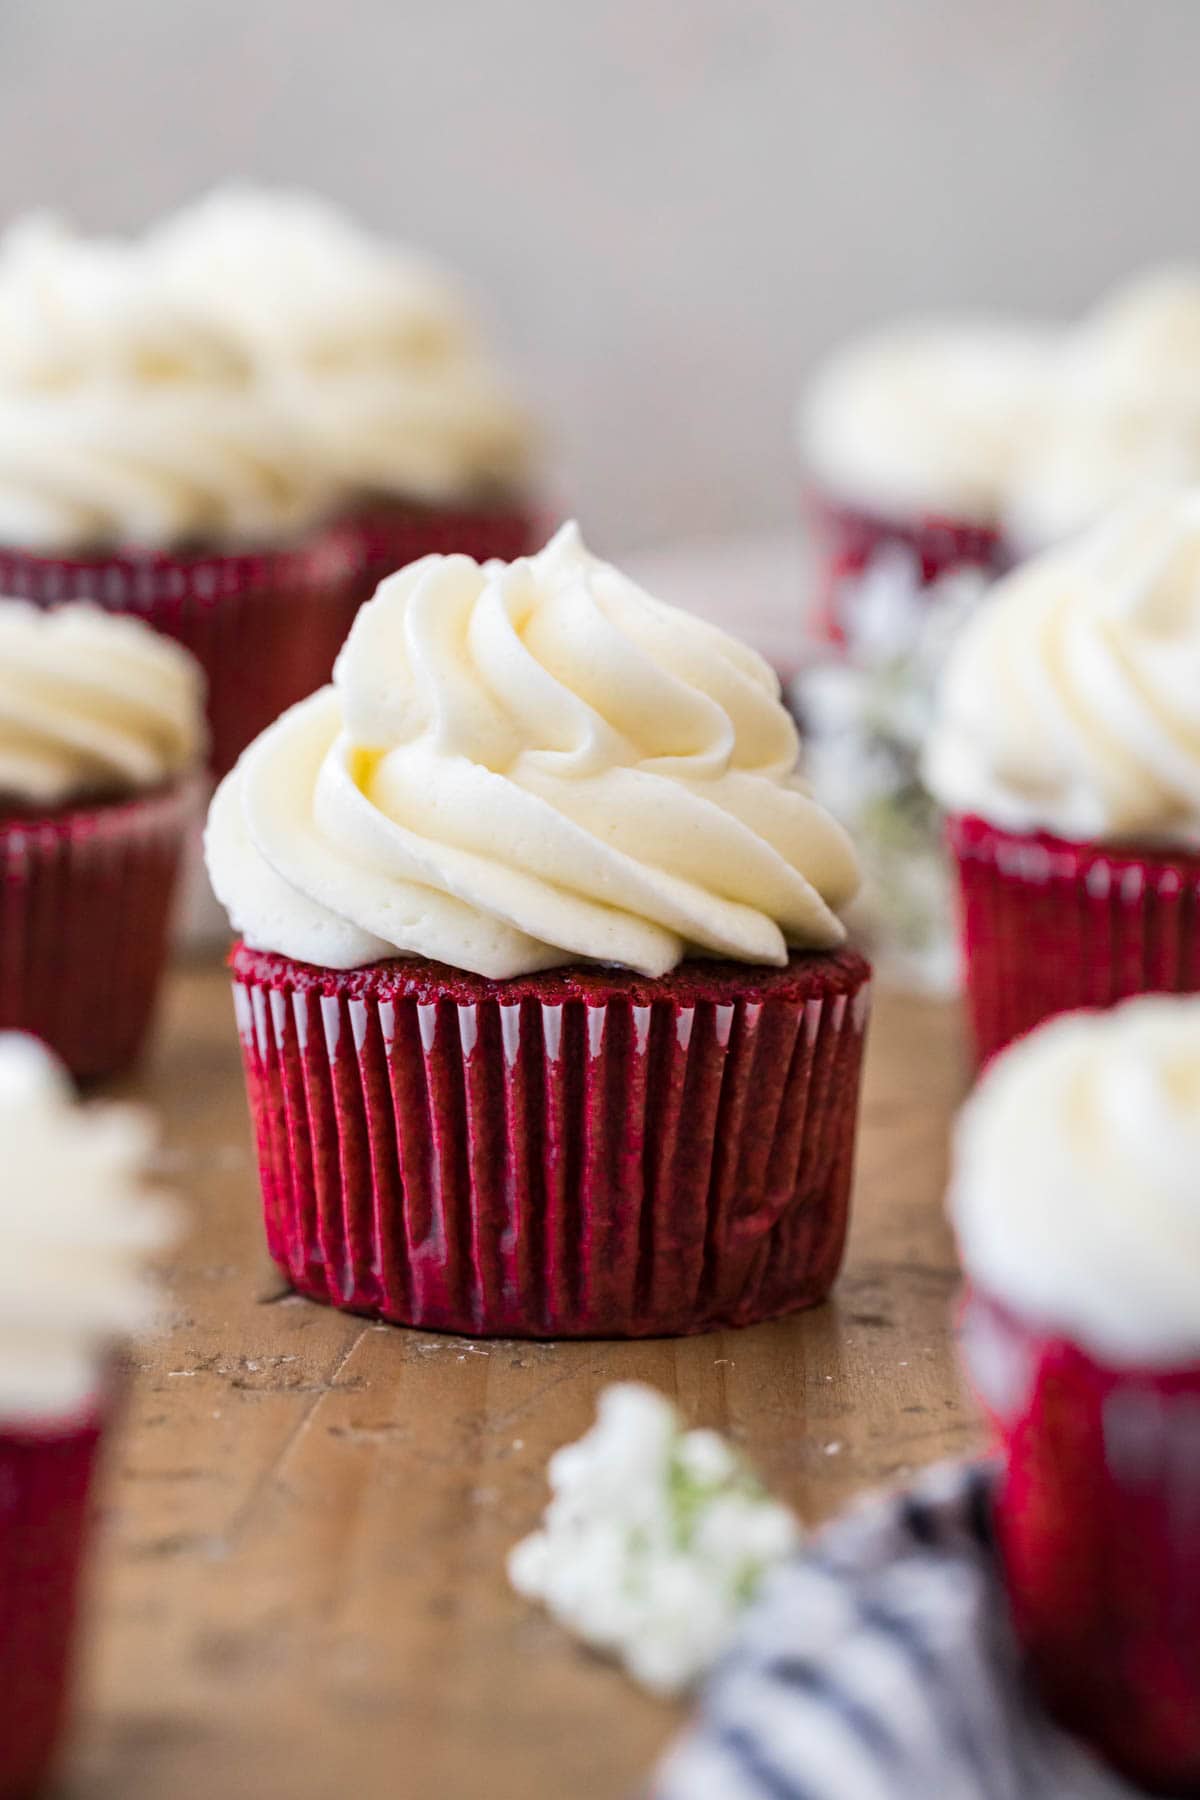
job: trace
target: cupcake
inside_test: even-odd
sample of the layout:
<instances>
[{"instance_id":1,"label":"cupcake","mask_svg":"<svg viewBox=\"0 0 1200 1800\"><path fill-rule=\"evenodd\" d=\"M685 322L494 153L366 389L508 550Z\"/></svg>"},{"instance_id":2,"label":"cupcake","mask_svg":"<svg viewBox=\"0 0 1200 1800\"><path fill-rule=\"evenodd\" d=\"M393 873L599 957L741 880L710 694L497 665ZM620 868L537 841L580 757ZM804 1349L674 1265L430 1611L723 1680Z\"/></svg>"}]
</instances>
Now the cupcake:
<instances>
[{"instance_id":1,"label":"cupcake","mask_svg":"<svg viewBox=\"0 0 1200 1800\"><path fill-rule=\"evenodd\" d=\"M319 474L339 493L358 570L357 600L397 567L432 552L513 558L535 547L531 425L453 283L434 263L372 236L331 206L304 194L233 187L215 192L165 224L151 238L152 251L180 301L208 316L239 345L294 428Z\"/></svg>"},{"instance_id":2,"label":"cupcake","mask_svg":"<svg viewBox=\"0 0 1200 1800\"><path fill-rule=\"evenodd\" d=\"M971 574L980 590L1010 559L1002 521L1015 469L1037 429L1042 391L1051 358L1049 335L1014 324L965 320L896 326L840 351L821 368L800 404L798 435L815 531L822 630L834 643L851 647L879 628L913 630L943 577Z\"/></svg>"},{"instance_id":3,"label":"cupcake","mask_svg":"<svg viewBox=\"0 0 1200 1800\"><path fill-rule=\"evenodd\" d=\"M38 1788L54 1751L67 1697L76 1602L99 1444L114 1410L115 1351L122 1339L149 1323L153 1296L141 1272L142 1260L170 1236L170 1216L142 1182L151 1140L140 1113L126 1107L76 1107L63 1069L30 1037L0 1034L0 1133L4 1143L5 1177L0 1186L0 1628L0 1797L22 1800Z\"/></svg>"},{"instance_id":4,"label":"cupcake","mask_svg":"<svg viewBox=\"0 0 1200 1800\"><path fill-rule=\"evenodd\" d=\"M950 1200L971 1289L964 1314L964 1350L975 1384L997 1427L1005 1450L994 1513L1013 1621L1040 1690L1057 1718L1145 1789L1180 1794L1200 1791L1200 1214L1200 1000L1157 996L1129 1002L1108 1014L1056 1018L996 1061L965 1108L957 1134Z\"/></svg>"},{"instance_id":5,"label":"cupcake","mask_svg":"<svg viewBox=\"0 0 1200 1800\"><path fill-rule=\"evenodd\" d=\"M523 1336L650 1335L745 1324L820 1300L835 1277L845 1236L869 972L836 916L857 882L851 845L795 779L796 736L769 667L715 628L653 599L587 551L571 525L532 558L481 566L466 556L429 557L390 577L359 614L329 686L292 710L250 747L216 796L206 833L209 874L240 935L231 962L272 1256L298 1291L353 1311L426 1327Z\"/></svg>"},{"instance_id":6,"label":"cupcake","mask_svg":"<svg viewBox=\"0 0 1200 1800\"><path fill-rule=\"evenodd\" d=\"M207 675L212 761L218 773L228 768L246 742L284 707L326 678L344 626L352 573L344 548L323 525L336 499L281 409L266 394L243 350L212 321L177 301L144 245L83 239L37 217L12 228L0 243L0 592L47 606L78 597L139 618L189 647Z\"/></svg>"},{"instance_id":7,"label":"cupcake","mask_svg":"<svg viewBox=\"0 0 1200 1800\"><path fill-rule=\"evenodd\" d=\"M949 815L948 834L958 867L969 1007L981 1060L1053 1013L1108 1005L1139 992L1200 990L1200 938L1195 914L1200 886L1200 490L1146 497L1073 543L1032 560L1000 584L954 644L925 758L928 784Z\"/></svg>"},{"instance_id":8,"label":"cupcake","mask_svg":"<svg viewBox=\"0 0 1200 1800\"><path fill-rule=\"evenodd\" d=\"M189 654L139 621L77 602L49 612L22 601L0 600L0 1030L31 1032L50 1044L78 1079L108 1076L130 1065L141 1048L160 978L181 847L199 806L199 770L204 744L202 674Z\"/></svg>"}]
</instances>

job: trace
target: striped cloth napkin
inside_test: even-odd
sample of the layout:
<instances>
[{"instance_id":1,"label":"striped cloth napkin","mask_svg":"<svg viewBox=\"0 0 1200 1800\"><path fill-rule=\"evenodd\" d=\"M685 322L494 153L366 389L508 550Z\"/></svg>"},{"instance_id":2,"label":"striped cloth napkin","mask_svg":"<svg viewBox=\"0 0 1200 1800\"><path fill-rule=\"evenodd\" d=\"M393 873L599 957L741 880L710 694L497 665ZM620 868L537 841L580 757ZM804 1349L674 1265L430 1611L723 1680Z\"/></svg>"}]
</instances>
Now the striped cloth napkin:
<instances>
[{"instance_id":1,"label":"striped cloth napkin","mask_svg":"<svg viewBox=\"0 0 1200 1800\"><path fill-rule=\"evenodd\" d=\"M1106 1771L1047 1719L1023 1680L998 1581L990 1519L991 1464L937 1465L905 1492L870 1499L837 1521L769 1577L734 1646L705 1686L697 1719L669 1753L654 1779L653 1800L1135 1800L1134 1790Z\"/></svg>"}]
</instances>

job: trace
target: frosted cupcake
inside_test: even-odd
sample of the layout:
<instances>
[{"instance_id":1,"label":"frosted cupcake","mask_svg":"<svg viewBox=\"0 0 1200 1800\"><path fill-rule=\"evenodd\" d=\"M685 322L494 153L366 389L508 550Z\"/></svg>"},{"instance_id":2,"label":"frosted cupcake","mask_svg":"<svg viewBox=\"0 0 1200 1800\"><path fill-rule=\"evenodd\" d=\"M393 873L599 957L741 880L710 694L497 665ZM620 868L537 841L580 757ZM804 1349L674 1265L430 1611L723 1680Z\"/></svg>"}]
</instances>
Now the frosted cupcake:
<instances>
[{"instance_id":1,"label":"frosted cupcake","mask_svg":"<svg viewBox=\"0 0 1200 1800\"><path fill-rule=\"evenodd\" d=\"M130 1108L76 1107L64 1072L32 1038L0 1034L0 1128L6 1169L0 1187L0 1794L16 1798L37 1790L54 1751L67 1697L77 1592L85 1550L90 1495L101 1437L112 1418L115 1356L121 1341L150 1322L154 1297L141 1272L144 1259L172 1235L168 1211L144 1186L144 1169L153 1142L141 1115Z\"/></svg>"},{"instance_id":2,"label":"frosted cupcake","mask_svg":"<svg viewBox=\"0 0 1200 1800\"><path fill-rule=\"evenodd\" d=\"M977 1388L998 1426L1006 1457L996 1502L997 1531L1014 1621L1040 1687L1057 1716L1139 1784L1161 1792L1192 1793L1200 1786L1200 1434L1200 1000L1151 997L1128 1003L1110 1014L1056 1019L996 1061L963 1112L957 1135L950 1201L972 1290L964 1317L964 1349Z\"/></svg>"},{"instance_id":3,"label":"frosted cupcake","mask_svg":"<svg viewBox=\"0 0 1200 1800\"><path fill-rule=\"evenodd\" d=\"M47 611L22 601L0 600L0 1029L30 1031L51 1044L77 1078L101 1077L129 1066L142 1046L165 957L167 932L181 848L200 804L199 775L204 749L203 675L188 653L135 619L113 616L82 602Z\"/></svg>"},{"instance_id":4,"label":"frosted cupcake","mask_svg":"<svg viewBox=\"0 0 1200 1800\"><path fill-rule=\"evenodd\" d=\"M427 558L388 579L359 614L330 686L287 714L247 751L214 800L207 837L209 875L242 938L231 959L272 1254L298 1290L349 1309L423 1326L512 1335L647 1335L747 1323L822 1299L840 1263L846 1225L868 974L836 916L858 879L851 845L795 779L797 741L774 676L759 657L700 620L659 603L586 551L572 526L533 558L481 566L464 556Z\"/></svg>"},{"instance_id":5,"label":"frosted cupcake","mask_svg":"<svg viewBox=\"0 0 1200 1800\"><path fill-rule=\"evenodd\" d=\"M949 838L958 863L968 998L981 1059L1053 1013L1112 1004L1141 991L1194 991L1200 987L1200 936L1195 919L1200 882L1200 490L1147 498L1072 544L1033 560L999 584L957 641L947 667L926 759L928 785L949 814Z\"/></svg>"},{"instance_id":6,"label":"frosted cupcake","mask_svg":"<svg viewBox=\"0 0 1200 1800\"><path fill-rule=\"evenodd\" d=\"M1032 328L979 320L900 325L844 348L821 368L804 396L797 421L816 534L823 627L833 640L853 648L884 612L892 636L901 628L914 633L927 599L944 577L974 572L980 588L1011 559L1002 524L1016 470L1036 433L1052 340Z\"/></svg>"},{"instance_id":7,"label":"frosted cupcake","mask_svg":"<svg viewBox=\"0 0 1200 1800\"><path fill-rule=\"evenodd\" d=\"M322 477L337 491L352 520L351 538L359 564L358 599L366 598L385 574L427 553L463 551L477 557L514 557L534 547L531 424L451 279L432 262L370 235L330 205L304 194L231 187L212 194L159 228L150 247L180 301L208 316L238 344L299 434Z\"/></svg>"},{"instance_id":8,"label":"frosted cupcake","mask_svg":"<svg viewBox=\"0 0 1200 1800\"><path fill-rule=\"evenodd\" d=\"M294 429L257 382L252 363L228 333L169 295L163 278L141 245L78 238L43 218L15 226L0 243L0 591L47 606L78 597L139 618L188 646L208 675L212 761L219 772L279 710L326 678L344 625L352 572L344 548L321 526L336 504L327 479L307 457Z\"/></svg>"}]
</instances>

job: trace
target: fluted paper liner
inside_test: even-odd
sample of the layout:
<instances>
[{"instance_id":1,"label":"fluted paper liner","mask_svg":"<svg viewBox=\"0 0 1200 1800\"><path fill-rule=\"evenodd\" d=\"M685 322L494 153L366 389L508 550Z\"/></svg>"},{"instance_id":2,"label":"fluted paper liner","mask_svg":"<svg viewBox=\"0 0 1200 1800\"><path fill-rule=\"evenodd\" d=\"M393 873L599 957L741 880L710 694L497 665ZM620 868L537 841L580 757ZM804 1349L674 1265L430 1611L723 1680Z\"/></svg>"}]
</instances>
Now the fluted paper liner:
<instances>
[{"instance_id":1,"label":"fluted paper liner","mask_svg":"<svg viewBox=\"0 0 1200 1800\"><path fill-rule=\"evenodd\" d=\"M1200 1361L1155 1367L1112 1366L1076 1342L1020 1318L988 1295L976 1291L964 1308L963 1335L967 1369L1000 1434L1006 1458L995 1501L997 1533L1013 1620L1042 1693L1056 1715L1140 1786L1177 1795L1200 1791Z\"/></svg>"},{"instance_id":2,"label":"fluted paper liner","mask_svg":"<svg viewBox=\"0 0 1200 1800\"><path fill-rule=\"evenodd\" d=\"M1050 1016L1082 1008L1105 1008L1142 992L1200 992L1200 855L1071 843L1048 835L1007 833L974 816L951 818L947 834L958 868L968 1007L981 1063Z\"/></svg>"},{"instance_id":3,"label":"fluted paper liner","mask_svg":"<svg viewBox=\"0 0 1200 1800\"><path fill-rule=\"evenodd\" d=\"M0 1030L28 1031L50 1044L78 1080L115 1074L135 1061L147 1029L166 956L168 928L182 847L199 802L199 784L190 778L167 789L115 803L71 809L51 817L0 819Z\"/></svg>"},{"instance_id":4,"label":"fluted paper liner","mask_svg":"<svg viewBox=\"0 0 1200 1800\"><path fill-rule=\"evenodd\" d=\"M49 1422L43 1430L0 1423L0 1697L0 1800L28 1800L42 1785L58 1739L68 1697L79 1577L85 1546L88 1498L101 1431L97 1421Z\"/></svg>"},{"instance_id":5,"label":"fluted paper liner","mask_svg":"<svg viewBox=\"0 0 1200 1800\"><path fill-rule=\"evenodd\" d=\"M729 964L695 965L656 984L616 972L558 971L503 984L427 964L387 963L341 977L238 946L233 955L236 1010L257 1139L269 1250L293 1286L318 1300L402 1323L490 1336L642 1336L747 1324L823 1299L837 1272L846 1235L869 969L857 954L794 958L788 970L748 970Z\"/></svg>"}]
</instances>

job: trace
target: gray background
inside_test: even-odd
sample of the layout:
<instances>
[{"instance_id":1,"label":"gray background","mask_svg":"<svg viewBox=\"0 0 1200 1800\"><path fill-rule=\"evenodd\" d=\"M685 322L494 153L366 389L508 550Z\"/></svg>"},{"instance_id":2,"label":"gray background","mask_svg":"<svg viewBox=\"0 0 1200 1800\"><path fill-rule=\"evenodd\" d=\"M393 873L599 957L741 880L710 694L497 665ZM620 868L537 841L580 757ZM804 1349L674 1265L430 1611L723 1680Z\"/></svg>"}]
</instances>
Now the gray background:
<instances>
[{"instance_id":1,"label":"gray background","mask_svg":"<svg viewBox=\"0 0 1200 1800\"><path fill-rule=\"evenodd\" d=\"M472 0L0 0L0 215L50 202L95 227L134 225L226 174L312 184L456 263L486 302L496 331L553 424L565 483L597 543L614 550L680 534L768 527L787 519L791 503L790 408L797 376L838 335L898 308L967 304L1066 310L1139 261L1195 251L1200 3L1191 0Z\"/></svg>"}]
</instances>

